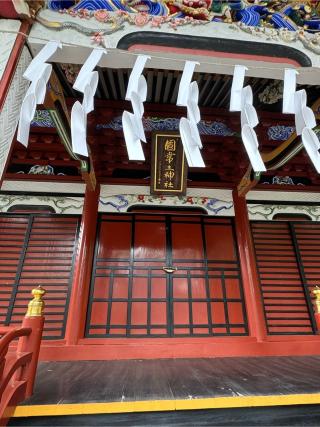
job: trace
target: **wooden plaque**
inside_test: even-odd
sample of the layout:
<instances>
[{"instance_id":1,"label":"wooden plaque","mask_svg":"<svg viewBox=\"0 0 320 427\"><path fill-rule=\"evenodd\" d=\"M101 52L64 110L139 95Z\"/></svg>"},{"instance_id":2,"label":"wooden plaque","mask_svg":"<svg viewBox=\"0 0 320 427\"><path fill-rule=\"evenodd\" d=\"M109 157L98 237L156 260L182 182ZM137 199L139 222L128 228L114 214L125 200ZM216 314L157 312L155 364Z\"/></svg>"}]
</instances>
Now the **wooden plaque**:
<instances>
[{"instance_id":1,"label":"wooden plaque","mask_svg":"<svg viewBox=\"0 0 320 427\"><path fill-rule=\"evenodd\" d=\"M182 195L186 195L187 173L187 164L180 135L175 132L166 132L160 133L153 133L152 140L151 178L151 194Z\"/></svg>"}]
</instances>

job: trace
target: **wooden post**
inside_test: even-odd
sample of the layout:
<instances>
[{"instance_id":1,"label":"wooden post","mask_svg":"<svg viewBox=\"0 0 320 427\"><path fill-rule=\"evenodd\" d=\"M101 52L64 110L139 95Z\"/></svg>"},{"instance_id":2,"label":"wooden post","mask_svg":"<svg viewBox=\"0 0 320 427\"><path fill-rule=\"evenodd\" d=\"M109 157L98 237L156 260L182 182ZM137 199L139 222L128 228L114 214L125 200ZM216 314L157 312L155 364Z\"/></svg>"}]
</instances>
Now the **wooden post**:
<instances>
[{"instance_id":1,"label":"wooden post","mask_svg":"<svg viewBox=\"0 0 320 427\"><path fill-rule=\"evenodd\" d=\"M320 289L317 285L314 290L312 292L315 297L314 304L314 316L316 321L317 329L317 333L320 334Z\"/></svg>"},{"instance_id":2,"label":"wooden post","mask_svg":"<svg viewBox=\"0 0 320 427\"><path fill-rule=\"evenodd\" d=\"M73 345L77 344L78 340L83 337L90 282L92 261L94 253L96 229L98 213L98 209L100 190L100 186L96 185L95 191L90 190L87 185L86 189L79 237L77 254L75 264L73 280L67 320L65 337L67 345Z\"/></svg>"},{"instance_id":3,"label":"wooden post","mask_svg":"<svg viewBox=\"0 0 320 427\"><path fill-rule=\"evenodd\" d=\"M29 303L27 312L22 323L22 328L30 328L32 333L28 336L24 336L19 339L17 347L17 353L27 353L32 352L32 357L30 362L27 366L23 373L23 379L27 381L25 397L26 398L30 397L33 393L35 378L39 355L44 323L44 315L43 317L44 303L42 300L45 290L39 286L38 288L32 290L32 295L35 297Z\"/></svg>"},{"instance_id":4,"label":"wooden post","mask_svg":"<svg viewBox=\"0 0 320 427\"><path fill-rule=\"evenodd\" d=\"M246 305L250 336L256 337L257 341L263 341L266 336L266 329L262 302L258 276L256 268L256 263L247 208L245 197L239 197L237 190L233 190L233 196L235 215L235 220L238 248L239 250L240 264L243 281L244 292Z\"/></svg>"}]
</instances>

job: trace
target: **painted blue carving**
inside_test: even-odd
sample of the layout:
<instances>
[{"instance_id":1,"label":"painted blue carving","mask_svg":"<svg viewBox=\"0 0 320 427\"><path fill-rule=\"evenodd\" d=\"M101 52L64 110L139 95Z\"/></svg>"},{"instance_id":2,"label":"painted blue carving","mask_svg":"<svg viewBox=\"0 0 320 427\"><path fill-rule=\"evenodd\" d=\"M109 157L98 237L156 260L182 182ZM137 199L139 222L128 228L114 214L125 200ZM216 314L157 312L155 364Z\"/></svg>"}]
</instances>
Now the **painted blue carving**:
<instances>
[{"instance_id":1,"label":"painted blue carving","mask_svg":"<svg viewBox=\"0 0 320 427\"><path fill-rule=\"evenodd\" d=\"M306 178L296 177L292 178L289 176L276 176L272 177L264 177L264 179L268 179L265 181L260 183L264 184L287 185L298 185L302 186L306 185L310 185L310 181Z\"/></svg>"},{"instance_id":2,"label":"painted blue carving","mask_svg":"<svg viewBox=\"0 0 320 427\"><path fill-rule=\"evenodd\" d=\"M64 9L68 9L75 5L75 0L48 0L47 7L52 10L58 11Z\"/></svg>"},{"instance_id":3,"label":"painted blue carving","mask_svg":"<svg viewBox=\"0 0 320 427\"><path fill-rule=\"evenodd\" d=\"M34 127L55 127L55 125L50 115L49 111L45 110L36 110L36 112L34 118L31 123L31 126Z\"/></svg>"},{"instance_id":4,"label":"painted blue carving","mask_svg":"<svg viewBox=\"0 0 320 427\"><path fill-rule=\"evenodd\" d=\"M275 125L277 126L273 126L269 127L267 133L269 140L282 141L284 141L288 139L296 129L292 126Z\"/></svg>"},{"instance_id":5,"label":"painted blue carving","mask_svg":"<svg viewBox=\"0 0 320 427\"><path fill-rule=\"evenodd\" d=\"M143 119L143 123L145 131L179 131L179 118L168 118L148 117ZM219 122L200 121L198 127L200 134L206 135L227 136L231 136L236 133L229 128L223 123ZM122 130L122 123L121 116L118 116L108 123L104 124L97 124L96 129L105 129Z\"/></svg>"},{"instance_id":6,"label":"painted blue carving","mask_svg":"<svg viewBox=\"0 0 320 427\"><path fill-rule=\"evenodd\" d=\"M320 30L320 18L318 16L314 16L309 20L305 20L304 24L309 26L307 27L312 30Z\"/></svg>"},{"instance_id":7,"label":"painted blue carving","mask_svg":"<svg viewBox=\"0 0 320 427\"><path fill-rule=\"evenodd\" d=\"M209 199L206 205L206 208L210 211L215 213L216 214L222 210L228 210L232 208L233 207L233 203L232 202L228 202L214 198L210 199Z\"/></svg>"},{"instance_id":8,"label":"painted blue carving","mask_svg":"<svg viewBox=\"0 0 320 427\"><path fill-rule=\"evenodd\" d=\"M162 131L166 130L179 131L179 118L168 118L148 117L143 119L143 122L145 131ZM236 133L226 126L228 125L221 122L200 121L198 125L200 134L205 135L227 136L231 136ZM46 110L37 110L34 118L31 124L32 127L56 127L48 111ZM122 123L121 116L118 116L108 123L95 125L97 129L105 129L122 130Z\"/></svg>"},{"instance_id":9,"label":"painted blue carving","mask_svg":"<svg viewBox=\"0 0 320 427\"><path fill-rule=\"evenodd\" d=\"M278 29L283 28L285 28L291 31L296 31L297 29L297 27L292 20L288 21L284 15L279 13L274 13L271 18L269 22L273 23L274 27Z\"/></svg>"},{"instance_id":10,"label":"painted blue carving","mask_svg":"<svg viewBox=\"0 0 320 427\"><path fill-rule=\"evenodd\" d=\"M214 0L207 6L208 12L213 12L212 21L225 21L226 11L231 12L234 21L240 21L243 25L258 27L263 23L271 24L275 29L286 29L290 31L295 31L300 27L305 27L306 31L317 32L320 30L320 18L318 12L313 8L311 14L306 10L306 4L304 1L298 2L292 0L288 1L286 5L279 4L275 1L259 1L254 4L241 0ZM168 14L169 10L164 0L81 0L78 2L75 0L47 0L47 7L52 10L57 11L61 9L67 9L77 11L84 9L92 13L97 10L102 9L109 11L114 11L121 10L134 13L137 12L144 12L154 16L164 16ZM176 8L172 13L175 18L182 18L186 16L179 8L183 2L172 3ZM188 6L197 8L197 5L190 1Z\"/></svg>"},{"instance_id":11,"label":"painted blue carving","mask_svg":"<svg viewBox=\"0 0 320 427\"><path fill-rule=\"evenodd\" d=\"M80 2L76 4L76 6L72 8L73 10L77 11L81 9L85 9L91 11L93 11L103 9L110 11L122 10L126 11L130 11L130 9L123 4L122 4L121 0L80 0Z\"/></svg>"},{"instance_id":12,"label":"painted blue carving","mask_svg":"<svg viewBox=\"0 0 320 427\"><path fill-rule=\"evenodd\" d=\"M189 206L190 202L194 206L200 206L206 208L212 214L217 215L220 211L233 209L233 201L227 201L214 198L176 196L168 196L162 197L142 195L135 195L129 194L127 195L116 195L103 198L100 198L100 203L105 206L110 206L120 213L126 211L129 205L141 204L141 203L149 205L177 206L182 204Z\"/></svg>"},{"instance_id":13,"label":"painted blue carving","mask_svg":"<svg viewBox=\"0 0 320 427\"><path fill-rule=\"evenodd\" d=\"M294 185L293 179L289 176L274 176L272 182L272 184L289 185Z\"/></svg>"},{"instance_id":14,"label":"painted blue carving","mask_svg":"<svg viewBox=\"0 0 320 427\"><path fill-rule=\"evenodd\" d=\"M259 26L261 20L265 20L268 16L270 19L270 24L271 22L276 29L285 28L291 31L297 31L297 25L290 19L288 19L288 15L292 12L292 7L287 8L280 13L276 12L271 13L265 5L264 6L254 5L245 8L237 12L236 17L239 21L248 26Z\"/></svg>"},{"instance_id":15,"label":"painted blue carving","mask_svg":"<svg viewBox=\"0 0 320 427\"><path fill-rule=\"evenodd\" d=\"M199 124L198 123L198 127L200 134L214 135L221 136L231 136L235 134L236 133L229 128L228 128L226 124L219 122L213 121L215 122L203 121L201 120Z\"/></svg>"},{"instance_id":16,"label":"painted blue carving","mask_svg":"<svg viewBox=\"0 0 320 427\"><path fill-rule=\"evenodd\" d=\"M109 205L113 207L119 212L124 209L129 205L129 201L122 195L114 195L116 196L112 196L116 199L113 203L113 201L109 201L105 202L100 198L100 203L106 206Z\"/></svg>"},{"instance_id":17,"label":"painted blue carving","mask_svg":"<svg viewBox=\"0 0 320 427\"><path fill-rule=\"evenodd\" d=\"M57 11L65 9L71 9L75 11L78 11L82 9L85 9L92 12L103 9L109 11L113 11L122 10L130 12L135 12L134 7L141 12L145 12L151 15L158 16L163 16L168 14L168 10L164 3L150 0L132 0L126 3L119 0L82 0L78 3L74 0L48 0L47 8ZM185 16L182 13L181 16Z\"/></svg>"},{"instance_id":18,"label":"painted blue carving","mask_svg":"<svg viewBox=\"0 0 320 427\"><path fill-rule=\"evenodd\" d=\"M151 15L156 16L164 16L168 15L168 10L163 3L155 1L149 0L138 0L137 2L139 6L139 11L141 12L145 12ZM131 2L131 6L136 8L137 10L137 8L133 3L135 2ZM183 15L182 13L180 17L184 16Z\"/></svg>"},{"instance_id":19,"label":"painted blue carving","mask_svg":"<svg viewBox=\"0 0 320 427\"><path fill-rule=\"evenodd\" d=\"M256 6L251 6L241 10L236 14L237 19L244 24L250 26L259 26L260 22L261 16L266 10L265 6L261 6L255 5Z\"/></svg>"}]
</instances>

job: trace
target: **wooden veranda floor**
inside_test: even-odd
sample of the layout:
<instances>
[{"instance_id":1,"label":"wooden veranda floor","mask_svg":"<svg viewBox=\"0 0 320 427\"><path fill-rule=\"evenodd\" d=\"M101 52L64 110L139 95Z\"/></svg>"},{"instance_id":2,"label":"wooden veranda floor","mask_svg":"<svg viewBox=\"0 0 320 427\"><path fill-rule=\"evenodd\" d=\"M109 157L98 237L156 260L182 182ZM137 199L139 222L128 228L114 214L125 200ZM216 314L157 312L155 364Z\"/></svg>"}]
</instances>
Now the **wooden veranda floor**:
<instances>
[{"instance_id":1,"label":"wooden veranda floor","mask_svg":"<svg viewBox=\"0 0 320 427\"><path fill-rule=\"evenodd\" d=\"M165 411L266 406L313 404L320 404L320 356L304 356L302 357L262 357L240 358L142 360L43 362L39 365L34 395L22 405L16 408L15 417L62 415Z\"/></svg>"}]
</instances>

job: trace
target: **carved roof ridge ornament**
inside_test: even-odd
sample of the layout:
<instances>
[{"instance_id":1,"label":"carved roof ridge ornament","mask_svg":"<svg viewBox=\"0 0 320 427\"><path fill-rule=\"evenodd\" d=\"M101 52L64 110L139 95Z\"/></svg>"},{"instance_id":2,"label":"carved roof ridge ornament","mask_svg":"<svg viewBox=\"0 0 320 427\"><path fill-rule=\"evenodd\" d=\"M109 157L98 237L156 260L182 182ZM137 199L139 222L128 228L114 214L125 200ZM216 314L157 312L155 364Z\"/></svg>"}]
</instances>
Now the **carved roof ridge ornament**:
<instances>
[{"instance_id":1,"label":"carved roof ridge ornament","mask_svg":"<svg viewBox=\"0 0 320 427\"><path fill-rule=\"evenodd\" d=\"M87 157L89 156L86 139L87 135L87 114L94 110L94 97L98 84L99 77L97 71L93 71L96 66L102 58L103 54L107 54L106 49L94 48L91 53L81 68L73 87L74 89L83 93L83 100L82 104L78 101L75 102L71 111L71 128L72 148L74 153Z\"/></svg>"},{"instance_id":2,"label":"carved roof ridge ornament","mask_svg":"<svg viewBox=\"0 0 320 427\"><path fill-rule=\"evenodd\" d=\"M31 122L35 114L37 104L42 104L44 103L47 86L52 70L52 65L47 63L46 63L57 50L58 48L62 48L61 42L55 41L49 41L33 59L24 73L23 77L31 82L31 83L22 102L20 113L17 136L17 140L23 144L26 148L28 146L29 136Z\"/></svg>"},{"instance_id":3,"label":"carved roof ridge ornament","mask_svg":"<svg viewBox=\"0 0 320 427\"><path fill-rule=\"evenodd\" d=\"M125 141L127 149L129 160L145 161L144 153L142 148L141 141L146 142L146 139L142 119L144 112L144 108L143 104L146 100L147 94L147 83L145 78L142 73L146 63L150 56L143 55L139 55L136 60L130 75L126 94L125 98L127 101L131 101L133 112L133 114L125 110L122 115L122 123Z\"/></svg>"},{"instance_id":4,"label":"carved roof ridge ornament","mask_svg":"<svg viewBox=\"0 0 320 427\"><path fill-rule=\"evenodd\" d=\"M253 169L256 173L258 172L267 171L258 149L259 145L256 133L253 128L256 127L259 122L255 108L253 106L253 96L251 86L247 86L243 88L245 74L247 67L240 65L235 65L233 79L231 90L230 111L241 111L241 135L243 143L250 160Z\"/></svg>"},{"instance_id":5,"label":"carved roof ridge ornament","mask_svg":"<svg viewBox=\"0 0 320 427\"><path fill-rule=\"evenodd\" d=\"M181 118L179 125L180 134L186 157L189 167L205 167L200 151L202 147L199 131L197 125L200 121L200 112L198 104L199 96L199 92L198 85L196 81L191 82L192 76L196 65L200 65L199 62L186 61L180 83L177 101L177 106L183 106L187 107L187 118Z\"/></svg>"},{"instance_id":6,"label":"carved roof ridge ornament","mask_svg":"<svg viewBox=\"0 0 320 427\"><path fill-rule=\"evenodd\" d=\"M320 173L320 152L319 154L320 144L319 140L313 129L316 127L316 121L314 113L311 108L307 107L307 97L305 89L296 91L296 76L299 74L297 70L293 69L285 69L284 78L283 109L282 108L283 113L294 114L295 118L296 134L302 136L302 142L317 172Z\"/></svg>"}]
</instances>

